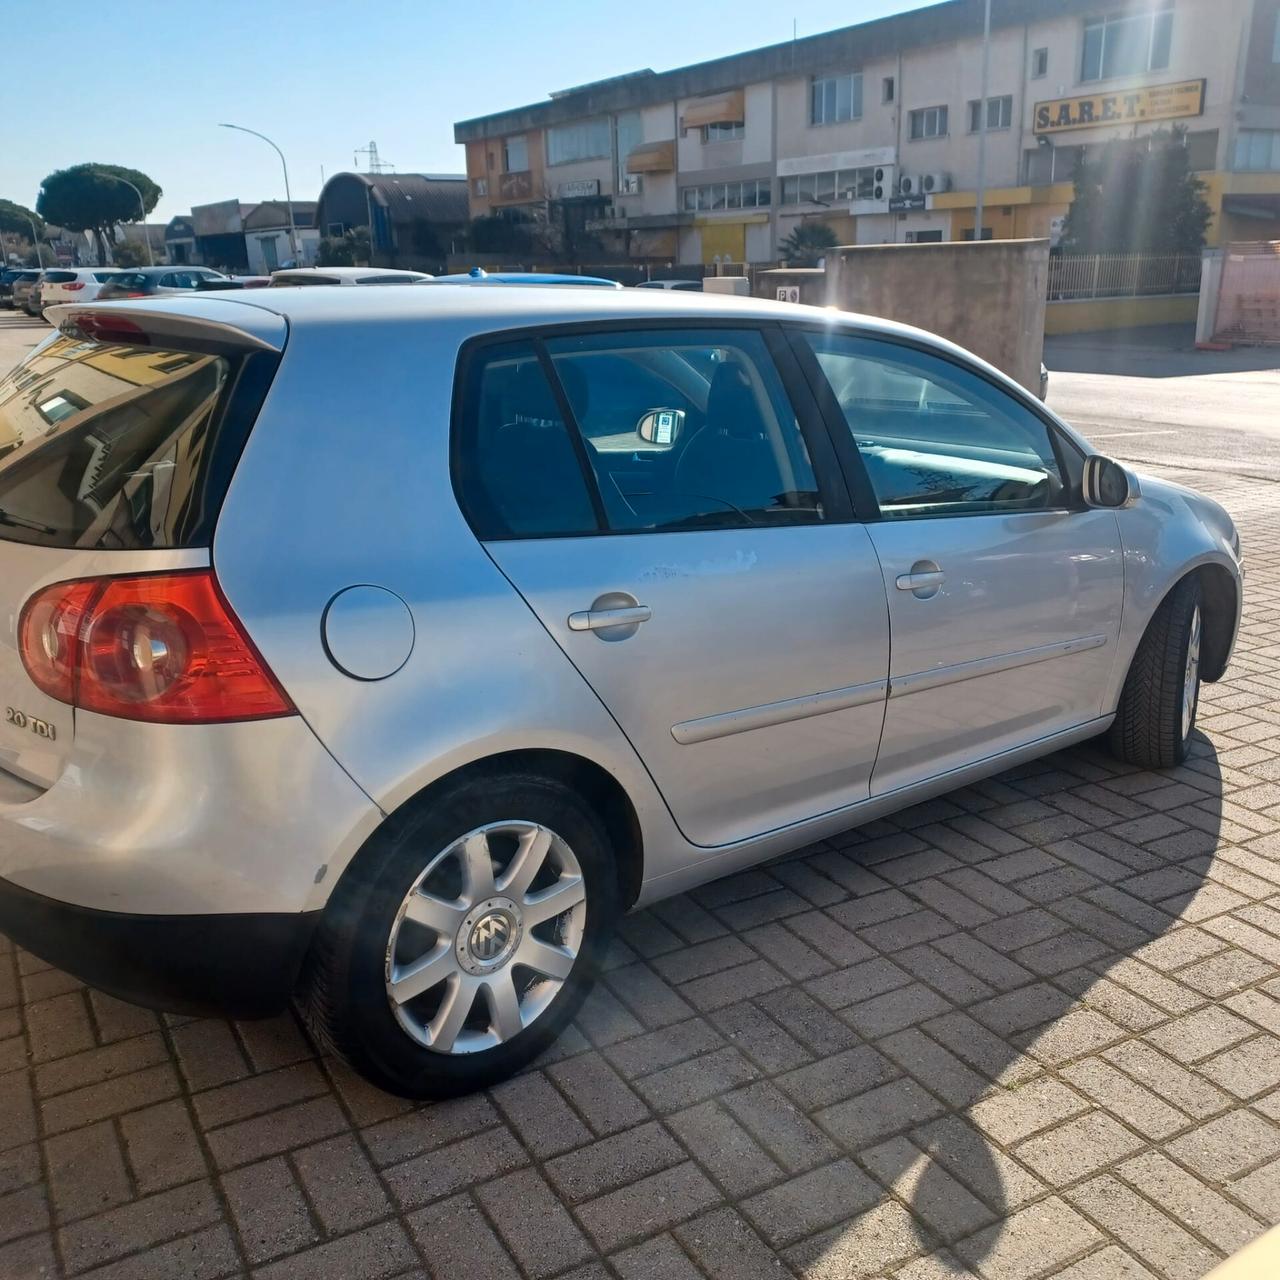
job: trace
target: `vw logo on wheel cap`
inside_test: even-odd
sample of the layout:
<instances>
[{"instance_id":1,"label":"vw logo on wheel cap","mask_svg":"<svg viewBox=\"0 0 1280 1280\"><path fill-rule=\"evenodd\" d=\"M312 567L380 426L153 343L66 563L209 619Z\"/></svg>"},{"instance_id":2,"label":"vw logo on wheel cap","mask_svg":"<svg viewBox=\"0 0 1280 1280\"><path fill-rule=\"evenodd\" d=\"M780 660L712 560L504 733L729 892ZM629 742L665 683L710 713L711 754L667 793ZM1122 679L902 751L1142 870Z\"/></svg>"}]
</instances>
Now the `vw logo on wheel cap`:
<instances>
[{"instance_id":1,"label":"vw logo on wheel cap","mask_svg":"<svg viewBox=\"0 0 1280 1280\"><path fill-rule=\"evenodd\" d=\"M508 916L504 913L495 911L481 918L472 929L469 941L470 950L477 959L487 962L494 960L506 949L511 939L512 926Z\"/></svg>"}]
</instances>

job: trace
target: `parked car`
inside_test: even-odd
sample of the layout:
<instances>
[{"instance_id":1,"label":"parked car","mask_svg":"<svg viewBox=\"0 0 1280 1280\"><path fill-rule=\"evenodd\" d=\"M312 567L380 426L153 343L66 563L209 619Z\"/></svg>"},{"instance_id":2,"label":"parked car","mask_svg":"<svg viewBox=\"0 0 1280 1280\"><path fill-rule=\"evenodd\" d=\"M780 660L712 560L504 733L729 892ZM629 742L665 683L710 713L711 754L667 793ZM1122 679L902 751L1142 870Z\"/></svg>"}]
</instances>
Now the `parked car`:
<instances>
[{"instance_id":1,"label":"parked car","mask_svg":"<svg viewBox=\"0 0 1280 1280\"><path fill-rule=\"evenodd\" d=\"M481 268L474 268L469 272L433 277L431 283L461 284L473 284L477 283L600 287L618 289L623 287L619 282L604 278L573 274L526 272L488 272Z\"/></svg>"},{"instance_id":2,"label":"parked car","mask_svg":"<svg viewBox=\"0 0 1280 1280\"><path fill-rule=\"evenodd\" d=\"M15 282L21 278L29 275L33 280L39 277L39 270L20 267L6 267L0 273L0 308L13 309L14 305L13 291Z\"/></svg>"},{"instance_id":3,"label":"parked car","mask_svg":"<svg viewBox=\"0 0 1280 1280\"><path fill-rule=\"evenodd\" d=\"M323 268L299 268L283 269L272 273L270 287L320 286L343 286L385 284L408 284L431 279L428 273L394 269L367 267L327 267Z\"/></svg>"},{"instance_id":4,"label":"parked car","mask_svg":"<svg viewBox=\"0 0 1280 1280\"><path fill-rule=\"evenodd\" d=\"M30 317L37 318L42 315L42 292L46 273L42 271L26 290L22 302L23 309Z\"/></svg>"},{"instance_id":5,"label":"parked car","mask_svg":"<svg viewBox=\"0 0 1280 1280\"><path fill-rule=\"evenodd\" d=\"M41 306L45 307L64 302L88 302L97 298L104 283L120 273L121 268L72 268L45 269L41 279Z\"/></svg>"},{"instance_id":6,"label":"parked car","mask_svg":"<svg viewBox=\"0 0 1280 1280\"><path fill-rule=\"evenodd\" d=\"M950 343L891 322L764 301L608 290L441 288L368 291L362 303L307 289L51 309L64 332L0 383L6 426L28 443L0 459L0 929L33 953L107 992L170 1010L269 1014L295 994L323 1038L377 1085L415 1098L473 1090L511 1073L547 1047L578 1009L619 914L1099 734L1137 768L1166 769L1187 759L1202 682L1223 676L1240 621L1241 546L1229 515L1209 498L1111 462L1016 383ZM24 390L37 363L48 399Z\"/></svg>"},{"instance_id":7,"label":"parked car","mask_svg":"<svg viewBox=\"0 0 1280 1280\"><path fill-rule=\"evenodd\" d=\"M641 282L635 286L636 288L675 291L703 292L703 282L699 280L677 279L669 280L650 280Z\"/></svg>"},{"instance_id":8,"label":"parked car","mask_svg":"<svg viewBox=\"0 0 1280 1280\"><path fill-rule=\"evenodd\" d=\"M228 277L209 268L189 266L158 266L122 270L100 286L99 301L171 295L181 296L193 293L204 283L225 281Z\"/></svg>"},{"instance_id":9,"label":"parked car","mask_svg":"<svg viewBox=\"0 0 1280 1280\"><path fill-rule=\"evenodd\" d=\"M237 276L233 275L214 279L203 279L197 282L197 291L204 292L243 289L254 289L268 286L271 281L270 276Z\"/></svg>"},{"instance_id":10,"label":"parked car","mask_svg":"<svg viewBox=\"0 0 1280 1280\"><path fill-rule=\"evenodd\" d=\"M22 271L15 276L11 285L11 306L16 310L26 311L29 295L38 282L42 273L40 269L28 269Z\"/></svg>"}]
</instances>

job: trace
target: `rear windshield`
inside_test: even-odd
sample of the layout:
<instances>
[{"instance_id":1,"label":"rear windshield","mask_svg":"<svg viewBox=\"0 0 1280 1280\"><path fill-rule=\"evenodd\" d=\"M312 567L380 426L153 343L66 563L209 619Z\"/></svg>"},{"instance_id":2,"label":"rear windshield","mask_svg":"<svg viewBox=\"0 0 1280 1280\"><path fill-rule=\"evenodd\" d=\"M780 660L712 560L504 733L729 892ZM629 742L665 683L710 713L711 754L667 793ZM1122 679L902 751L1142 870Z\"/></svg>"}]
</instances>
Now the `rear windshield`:
<instances>
[{"instance_id":1,"label":"rear windshield","mask_svg":"<svg viewBox=\"0 0 1280 1280\"><path fill-rule=\"evenodd\" d=\"M73 271L55 270L46 270L43 277L44 283L64 283L76 281L77 273Z\"/></svg>"},{"instance_id":2,"label":"rear windshield","mask_svg":"<svg viewBox=\"0 0 1280 1280\"><path fill-rule=\"evenodd\" d=\"M109 276L110 283L132 290L145 289L149 277L140 272L118 272Z\"/></svg>"},{"instance_id":3,"label":"rear windshield","mask_svg":"<svg viewBox=\"0 0 1280 1280\"><path fill-rule=\"evenodd\" d=\"M114 278L121 273L114 271L98 271L93 273L94 278L96 282L102 283Z\"/></svg>"},{"instance_id":4,"label":"rear windshield","mask_svg":"<svg viewBox=\"0 0 1280 1280\"><path fill-rule=\"evenodd\" d=\"M0 382L0 539L69 548L139 549L206 545L230 472L218 436L240 431L243 444L243 415L232 412L232 390L247 358L93 341L59 334Z\"/></svg>"}]
</instances>

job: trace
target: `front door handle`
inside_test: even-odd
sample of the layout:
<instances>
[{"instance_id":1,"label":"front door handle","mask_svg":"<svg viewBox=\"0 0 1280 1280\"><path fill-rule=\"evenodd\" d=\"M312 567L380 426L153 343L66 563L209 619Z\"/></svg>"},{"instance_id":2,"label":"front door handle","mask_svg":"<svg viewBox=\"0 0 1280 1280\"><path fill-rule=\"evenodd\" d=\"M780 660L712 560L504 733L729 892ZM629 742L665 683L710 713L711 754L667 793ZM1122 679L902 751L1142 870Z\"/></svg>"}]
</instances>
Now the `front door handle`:
<instances>
[{"instance_id":1,"label":"front door handle","mask_svg":"<svg viewBox=\"0 0 1280 1280\"><path fill-rule=\"evenodd\" d=\"M630 606L599 608L571 613L568 617L568 626L571 631L579 632L592 631L599 632L613 628L634 627L649 620L653 614L651 608L645 605L637 604Z\"/></svg>"},{"instance_id":2,"label":"front door handle","mask_svg":"<svg viewBox=\"0 0 1280 1280\"><path fill-rule=\"evenodd\" d=\"M945 580L945 575L938 565L930 560L920 560L913 564L910 572L898 575L895 580L895 585L898 590L911 592L916 598L927 599L937 594Z\"/></svg>"}]
</instances>

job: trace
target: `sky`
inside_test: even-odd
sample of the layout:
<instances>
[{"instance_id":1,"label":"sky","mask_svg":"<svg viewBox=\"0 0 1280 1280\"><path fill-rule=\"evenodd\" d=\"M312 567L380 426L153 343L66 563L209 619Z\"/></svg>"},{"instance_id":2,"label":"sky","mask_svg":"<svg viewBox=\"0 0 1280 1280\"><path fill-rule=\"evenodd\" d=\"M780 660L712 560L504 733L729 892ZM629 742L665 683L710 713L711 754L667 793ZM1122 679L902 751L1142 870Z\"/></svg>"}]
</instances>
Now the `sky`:
<instances>
[{"instance_id":1,"label":"sky","mask_svg":"<svg viewBox=\"0 0 1280 1280\"><path fill-rule=\"evenodd\" d=\"M486 4L437 0L197 0L175 6L170 0L60 0L54 38L37 30L34 45L51 42L41 75L0 75L0 196L32 208L45 175L81 162L122 164L146 172L165 192L150 221L165 221L197 204L236 198L247 203L284 197L280 160L265 142L216 126L225 120L269 135L285 154L294 199L316 199L325 174L368 166L354 151L375 140L381 157L402 172L463 172L463 149L453 142L453 122L544 100L551 91L648 67L661 71L792 38L793 19L801 37L919 6L927 0L739 0L731 4L704 0L489 0ZM37 0L0 0L6 44L14 44L23 20L45 27ZM67 56L51 92L40 87L61 61L59 49Z\"/></svg>"}]
</instances>

